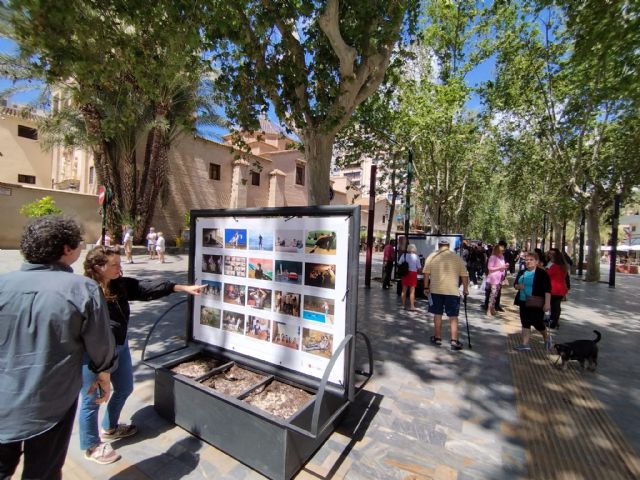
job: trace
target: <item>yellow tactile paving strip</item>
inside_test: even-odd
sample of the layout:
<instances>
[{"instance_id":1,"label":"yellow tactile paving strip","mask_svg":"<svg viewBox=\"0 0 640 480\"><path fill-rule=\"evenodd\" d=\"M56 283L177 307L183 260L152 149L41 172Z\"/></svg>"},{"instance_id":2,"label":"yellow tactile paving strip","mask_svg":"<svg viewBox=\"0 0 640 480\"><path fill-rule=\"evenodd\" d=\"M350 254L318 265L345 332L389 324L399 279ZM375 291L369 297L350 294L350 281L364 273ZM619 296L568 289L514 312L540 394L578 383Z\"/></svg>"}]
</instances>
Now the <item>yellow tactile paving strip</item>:
<instances>
[{"instance_id":1,"label":"yellow tactile paving strip","mask_svg":"<svg viewBox=\"0 0 640 480\"><path fill-rule=\"evenodd\" d=\"M521 436L525 443L529 478L551 480L640 479L640 460L620 431L606 412L606 407L592 394L589 383L590 372L584 372L572 365L563 372L553 366L558 356L548 354L544 349L540 334L532 331L531 352L514 352L513 347L520 343L520 323L516 311L510 308L503 316L507 333L507 343L516 396L517 410L522 425Z\"/></svg>"}]
</instances>

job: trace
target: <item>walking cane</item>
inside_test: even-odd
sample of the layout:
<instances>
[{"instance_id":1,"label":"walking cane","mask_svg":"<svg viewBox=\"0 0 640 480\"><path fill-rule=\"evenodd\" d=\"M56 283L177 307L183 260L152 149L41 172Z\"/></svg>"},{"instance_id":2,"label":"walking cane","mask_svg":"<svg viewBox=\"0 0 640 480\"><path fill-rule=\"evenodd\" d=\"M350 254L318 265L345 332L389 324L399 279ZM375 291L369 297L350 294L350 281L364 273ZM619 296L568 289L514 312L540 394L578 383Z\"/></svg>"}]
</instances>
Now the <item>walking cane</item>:
<instances>
[{"instance_id":1,"label":"walking cane","mask_svg":"<svg viewBox=\"0 0 640 480\"><path fill-rule=\"evenodd\" d=\"M470 337L470 334L468 318L467 309L467 296L465 293L463 297L464 309L465 313L466 325L468 341L468 345L469 349L473 349L472 348Z\"/></svg>"}]
</instances>

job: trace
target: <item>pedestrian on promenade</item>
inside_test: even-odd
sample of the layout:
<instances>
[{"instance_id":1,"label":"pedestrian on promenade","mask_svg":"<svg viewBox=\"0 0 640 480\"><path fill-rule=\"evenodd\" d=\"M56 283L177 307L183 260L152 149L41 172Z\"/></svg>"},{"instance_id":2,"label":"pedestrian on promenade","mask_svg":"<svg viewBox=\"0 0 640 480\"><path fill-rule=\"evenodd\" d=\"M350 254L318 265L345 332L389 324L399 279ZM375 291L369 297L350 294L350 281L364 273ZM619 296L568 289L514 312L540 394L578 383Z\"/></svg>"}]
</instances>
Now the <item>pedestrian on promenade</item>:
<instances>
[{"instance_id":1,"label":"pedestrian on promenade","mask_svg":"<svg viewBox=\"0 0 640 480\"><path fill-rule=\"evenodd\" d=\"M122 276L121 262L119 248L96 247L87 254L84 263L85 276L97 281L106 299L118 356L118 365L111 375L113 394L108 404L102 423L102 433L98 433L98 414L99 406L95 401L97 393L89 388L95 380L95 374L91 369L88 361L84 363L82 369L83 379L81 404L79 417L80 437L80 447L85 453L85 458L101 464L110 464L121 458L109 444L101 440L114 440L134 435L137 431L137 426L130 424L119 424L119 417L127 399L133 390L133 376L131 356L128 344L127 333L130 311L129 301L147 301L163 297L175 292L185 292L192 295L199 295L206 285L180 285L169 281L151 282Z\"/></svg>"},{"instance_id":2,"label":"pedestrian on promenade","mask_svg":"<svg viewBox=\"0 0 640 480\"><path fill-rule=\"evenodd\" d=\"M492 254L489 258L487 266L488 272L486 279L485 306L488 311L491 315L495 315L496 310L503 311L499 303L499 298L501 290L502 281L506 278L506 271L510 268L503 255L503 246L497 244L493 249Z\"/></svg>"},{"instance_id":3,"label":"pedestrian on promenade","mask_svg":"<svg viewBox=\"0 0 640 480\"><path fill-rule=\"evenodd\" d=\"M166 241L163 232L158 232L157 234L156 245L156 252L158 256L160 263L165 263L165 259Z\"/></svg>"},{"instance_id":4,"label":"pedestrian on promenade","mask_svg":"<svg viewBox=\"0 0 640 480\"><path fill-rule=\"evenodd\" d=\"M395 258L395 246L396 242L393 238L391 241L386 244L383 250L383 265L382 284L382 288L386 289L390 288L391 276L393 265Z\"/></svg>"},{"instance_id":5,"label":"pedestrian on promenade","mask_svg":"<svg viewBox=\"0 0 640 480\"><path fill-rule=\"evenodd\" d=\"M549 256L550 262L546 270L550 278L551 284L550 319L550 329L559 329L559 320L561 312L561 303L568 292L568 285L567 281L568 271L568 267L561 252L557 249L553 248L549 251Z\"/></svg>"},{"instance_id":6,"label":"pedestrian on promenade","mask_svg":"<svg viewBox=\"0 0 640 480\"><path fill-rule=\"evenodd\" d=\"M409 310L415 311L415 289L417 286L417 273L421 266L420 259L416 253L418 248L413 244L409 244L407 248L407 252L401 256L399 263L408 263L408 274L402 277L401 281L402 285L401 301L404 308L407 309L406 302L407 295L409 298Z\"/></svg>"},{"instance_id":7,"label":"pedestrian on promenade","mask_svg":"<svg viewBox=\"0 0 640 480\"><path fill-rule=\"evenodd\" d=\"M124 250L128 265L129 264L133 264L133 230L130 226L125 226L125 232L123 238L123 242Z\"/></svg>"},{"instance_id":8,"label":"pedestrian on promenade","mask_svg":"<svg viewBox=\"0 0 640 480\"><path fill-rule=\"evenodd\" d=\"M21 238L20 247L26 262L19 271L0 275L0 393L0 478L6 479L12 476L24 451L23 479L60 479L71 435L81 385L83 356L91 367L93 380L86 389L94 393L94 401L104 404L110 396L110 373L115 357L115 342L109 327L108 311L99 287L94 281L73 273L71 266L79 257L82 249L81 229L75 221L67 217L47 216L35 220L27 226ZM100 390L101 396L95 395L96 388Z\"/></svg>"},{"instance_id":9,"label":"pedestrian on promenade","mask_svg":"<svg viewBox=\"0 0 640 480\"><path fill-rule=\"evenodd\" d=\"M146 237L147 241L147 245L149 257L150 261L151 260L155 259L156 253L156 248L157 234L154 227L150 227L149 232Z\"/></svg>"},{"instance_id":10,"label":"pedestrian on promenade","mask_svg":"<svg viewBox=\"0 0 640 480\"><path fill-rule=\"evenodd\" d=\"M542 334L547 350L551 349L549 338L544 322L544 313L550 311L551 291L551 281L546 271L538 266L539 260L537 253L529 251L525 258L526 269L518 273L513 286L518 292L515 298L514 304L518 305L522 329L522 336L521 343L514 348L519 351L531 351L529 344L532 326Z\"/></svg>"},{"instance_id":11,"label":"pedestrian on promenade","mask_svg":"<svg viewBox=\"0 0 640 480\"><path fill-rule=\"evenodd\" d=\"M431 343L439 346L442 342L442 317L445 312L449 319L451 332L450 343L452 350L461 350L463 346L458 339L458 319L460 304L459 283L462 282L464 295L468 296L468 274L464 262L461 257L449 249L449 241L443 238L438 242L438 250L430 254L426 260L423 272L424 274L425 295L429 296L429 312L434 315L434 334L430 339Z\"/></svg>"}]
</instances>

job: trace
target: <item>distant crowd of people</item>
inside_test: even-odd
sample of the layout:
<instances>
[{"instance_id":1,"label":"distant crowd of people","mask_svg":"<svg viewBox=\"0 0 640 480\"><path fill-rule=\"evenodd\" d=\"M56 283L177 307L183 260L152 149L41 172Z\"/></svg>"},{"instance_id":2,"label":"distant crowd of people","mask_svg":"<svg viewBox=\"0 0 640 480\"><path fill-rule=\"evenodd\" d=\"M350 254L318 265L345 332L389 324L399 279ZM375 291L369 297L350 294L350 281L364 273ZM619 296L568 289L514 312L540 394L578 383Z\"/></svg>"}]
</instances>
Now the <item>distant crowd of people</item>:
<instances>
[{"instance_id":1,"label":"distant crowd of people","mask_svg":"<svg viewBox=\"0 0 640 480\"><path fill-rule=\"evenodd\" d=\"M392 240L385 245L383 253L382 288L387 290L391 284L393 268L397 261L396 275L401 278L401 303L406 310L416 310L415 301L419 273L423 274L424 290L429 302L429 312L434 315L435 334L430 338L433 344L442 345L441 332L442 316L445 312L451 322L451 348L458 351L462 346L458 339L457 319L460 303L460 285L466 300L470 285L483 290L484 295L483 310L491 315L504 311L501 301L503 288L510 285L509 275L514 276L513 284L517 292L513 303L518 306L522 328L522 341L515 350L524 351L530 350L529 343L531 326L541 332L547 349L551 349L549 329L559 329L562 303L571 288L569 273L573 262L567 253L556 248L551 248L545 252L538 248L528 251L516 248L501 241L496 245L464 241L454 252L445 238L441 238L437 250L425 258L417 252L416 244L409 244L404 252L396 252L396 242Z\"/></svg>"}]
</instances>

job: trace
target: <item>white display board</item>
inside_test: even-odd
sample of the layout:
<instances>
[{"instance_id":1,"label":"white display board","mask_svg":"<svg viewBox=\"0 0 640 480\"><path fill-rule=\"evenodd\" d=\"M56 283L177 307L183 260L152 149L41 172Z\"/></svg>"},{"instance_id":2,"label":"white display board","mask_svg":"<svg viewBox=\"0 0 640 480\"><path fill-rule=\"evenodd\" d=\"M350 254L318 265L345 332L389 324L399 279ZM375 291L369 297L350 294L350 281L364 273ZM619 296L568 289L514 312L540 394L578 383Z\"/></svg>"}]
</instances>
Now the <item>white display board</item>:
<instances>
[{"instance_id":1,"label":"white display board","mask_svg":"<svg viewBox=\"0 0 640 480\"><path fill-rule=\"evenodd\" d=\"M350 236L348 214L339 216L279 217L204 216L195 218L195 244L193 271L195 284L208 284L206 291L194 300L192 327L193 339L230 350L321 379L334 350L345 337L347 329L346 312ZM345 360L342 352L328 380L337 384L344 384Z\"/></svg>"}]
</instances>

